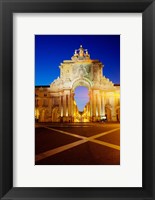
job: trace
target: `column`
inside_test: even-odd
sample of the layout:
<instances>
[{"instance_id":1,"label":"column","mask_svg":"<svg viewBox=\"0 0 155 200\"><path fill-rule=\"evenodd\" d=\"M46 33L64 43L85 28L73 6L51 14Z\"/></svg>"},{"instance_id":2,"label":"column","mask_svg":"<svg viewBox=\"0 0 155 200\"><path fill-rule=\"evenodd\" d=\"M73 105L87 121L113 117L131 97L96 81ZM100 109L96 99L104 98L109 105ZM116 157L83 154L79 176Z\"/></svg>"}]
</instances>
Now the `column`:
<instances>
[{"instance_id":1,"label":"column","mask_svg":"<svg viewBox=\"0 0 155 200\"><path fill-rule=\"evenodd\" d=\"M96 94L97 93L93 92L93 100L94 104L93 109L93 116L96 117Z\"/></svg>"},{"instance_id":2,"label":"column","mask_svg":"<svg viewBox=\"0 0 155 200\"><path fill-rule=\"evenodd\" d=\"M96 108L95 109L96 117L98 117L98 94L96 92L95 97L96 102L95 100Z\"/></svg>"},{"instance_id":3,"label":"column","mask_svg":"<svg viewBox=\"0 0 155 200\"><path fill-rule=\"evenodd\" d=\"M101 115L104 116L105 116L105 104L104 91L101 95Z\"/></svg>"},{"instance_id":4,"label":"column","mask_svg":"<svg viewBox=\"0 0 155 200\"><path fill-rule=\"evenodd\" d=\"M67 116L66 115L66 94L64 94L63 97L63 117Z\"/></svg>"},{"instance_id":5,"label":"column","mask_svg":"<svg viewBox=\"0 0 155 200\"><path fill-rule=\"evenodd\" d=\"M111 102L112 110L111 115L112 121L117 121L116 109L115 104L115 96L113 92L113 95L111 97Z\"/></svg>"},{"instance_id":6,"label":"column","mask_svg":"<svg viewBox=\"0 0 155 200\"><path fill-rule=\"evenodd\" d=\"M68 95L68 116L71 116L71 105L70 102L71 104L70 99L70 92Z\"/></svg>"},{"instance_id":7,"label":"column","mask_svg":"<svg viewBox=\"0 0 155 200\"><path fill-rule=\"evenodd\" d=\"M100 118L101 114L101 100L100 91L98 94L98 104L97 102L98 106L98 115Z\"/></svg>"},{"instance_id":8,"label":"column","mask_svg":"<svg viewBox=\"0 0 155 200\"><path fill-rule=\"evenodd\" d=\"M90 107L89 111L90 113L90 117L92 117L93 113L92 112L93 108L92 101L92 89L89 93L90 99Z\"/></svg>"},{"instance_id":9,"label":"column","mask_svg":"<svg viewBox=\"0 0 155 200\"><path fill-rule=\"evenodd\" d=\"M88 114L89 112L89 102L87 105L87 115L90 115Z\"/></svg>"},{"instance_id":10,"label":"column","mask_svg":"<svg viewBox=\"0 0 155 200\"><path fill-rule=\"evenodd\" d=\"M92 91L92 116L93 118L95 114L93 113L95 113L94 108L94 91Z\"/></svg>"},{"instance_id":11,"label":"column","mask_svg":"<svg viewBox=\"0 0 155 200\"><path fill-rule=\"evenodd\" d=\"M70 91L70 115L72 118L72 93Z\"/></svg>"},{"instance_id":12,"label":"column","mask_svg":"<svg viewBox=\"0 0 155 200\"><path fill-rule=\"evenodd\" d=\"M59 105L60 117L61 115L61 94L59 97Z\"/></svg>"},{"instance_id":13,"label":"column","mask_svg":"<svg viewBox=\"0 0 155 200\"><path fill-rule=\"evenodd\" d=\"M71 115L73 119L74 115L74 93L71 93L71 99L70 97L71 101L70 100L71 103Z\"/></svg>"},{"instance_id":14,"label":"column","mask_svg":"<svg viewBox=\"0 0 155 200\"><path fill-rule=\"evenodd\" d=\"M68 118L68 94L66 94L66 115Z\"/></svg>"},{"instance_id":15,"label":"column","mask_svg":"<svg viewBox=\"0 0 155 200\"><path fill-rule=\"evenodd\" d=\"M59 99L60 97L59 101L59 105L60 115L62 118L63 114L63 105L62 107L63 103L62 95L60 95Z\"/></svg>"}]
</instances>

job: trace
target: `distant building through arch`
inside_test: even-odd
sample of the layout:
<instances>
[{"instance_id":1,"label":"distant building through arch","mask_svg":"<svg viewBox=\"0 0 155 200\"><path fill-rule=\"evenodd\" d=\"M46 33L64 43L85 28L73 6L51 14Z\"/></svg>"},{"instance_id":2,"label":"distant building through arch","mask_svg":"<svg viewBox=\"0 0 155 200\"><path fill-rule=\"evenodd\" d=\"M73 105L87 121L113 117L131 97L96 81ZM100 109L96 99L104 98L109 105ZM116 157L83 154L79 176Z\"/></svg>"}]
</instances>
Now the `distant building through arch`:
<instances>
[{"instance_id":1,"label":"distant building through arch","mask_svg":"<svg viewBox=\"0 0 155 200\"><path fill-rule=\"evenodd\" d=\"M106 118L108 122L109 121L120 121L120 86L113 83L107 78L103 74L103 70L104 65L98 60L93 60L91 59L87 49L83 49L82 44L79 49L75 51L74 55L72 56L71 60L65 60L59 65L60 71L60 76L49 85L51 86L44 86L40 87L36 86L35 91L35 117L37 121L42 122L94 122L99 121ZM79 86L84 86L88 88L89 92L89 101L86 105L83 112L79 112L74 98L74 89Z\"/></svg>"}]
</instances>

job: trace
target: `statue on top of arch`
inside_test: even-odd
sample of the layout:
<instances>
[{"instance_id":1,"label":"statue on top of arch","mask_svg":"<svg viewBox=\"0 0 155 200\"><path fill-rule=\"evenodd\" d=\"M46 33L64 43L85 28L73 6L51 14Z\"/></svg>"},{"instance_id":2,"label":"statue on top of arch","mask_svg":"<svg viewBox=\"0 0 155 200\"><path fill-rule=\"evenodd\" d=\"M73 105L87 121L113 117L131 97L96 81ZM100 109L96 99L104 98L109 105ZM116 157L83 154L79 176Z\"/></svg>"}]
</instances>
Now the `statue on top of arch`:
<instances>
[{"instance_id":1,"label":"statue on top of arch","mask_svg":"<svg viewBox=\"0 0 155 200\"><path fill-rule=\"evenodd\" d=\"M75 52L71 59L74 61L81 60L90 60L90 53L89 55L88 50L83 48L81 44L80 47L77 51L76 49Z\"/></svg>"}]
</instances>

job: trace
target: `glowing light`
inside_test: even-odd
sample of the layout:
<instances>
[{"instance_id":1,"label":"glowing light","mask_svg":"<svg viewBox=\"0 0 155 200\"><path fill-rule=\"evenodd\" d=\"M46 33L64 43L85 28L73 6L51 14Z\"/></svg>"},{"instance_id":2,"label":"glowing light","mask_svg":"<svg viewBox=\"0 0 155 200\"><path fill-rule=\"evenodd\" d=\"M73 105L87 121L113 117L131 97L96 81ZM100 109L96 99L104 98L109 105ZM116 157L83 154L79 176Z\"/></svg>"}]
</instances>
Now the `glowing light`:
<instances>
[{"instance_id":1,"label":"glowing light","mask_svg":"<svg viewBox=\"0 0 155 200\"><path fill-rule=\"evenodd\" d=\"M38 119L39 119L39 114L40 116L39 111L38 109L37 109L35 109L35 118Z\"/></svg>"}]
</instances>

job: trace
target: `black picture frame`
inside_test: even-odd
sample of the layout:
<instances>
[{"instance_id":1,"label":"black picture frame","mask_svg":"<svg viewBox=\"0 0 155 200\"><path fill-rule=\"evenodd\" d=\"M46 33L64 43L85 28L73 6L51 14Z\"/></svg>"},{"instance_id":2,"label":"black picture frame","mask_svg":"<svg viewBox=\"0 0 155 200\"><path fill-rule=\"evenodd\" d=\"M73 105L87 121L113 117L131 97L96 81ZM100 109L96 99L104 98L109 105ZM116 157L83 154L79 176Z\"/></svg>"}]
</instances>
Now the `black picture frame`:
<instances>
[{"instance_id":1,"label":"black picture frame","mask_svg":"<svg viewBox=\"0 0 155 200\"><path fill-rule=\"evenodd\" d=\"M155 88L154 90L155 82L155 57L154 53L155 43L155 4L154 0L84 0L86 1L78 0L74 1L70 0L0 0L0 195L1 199L41 199L39 200L48 199L77 199L106 199L110 200L125 199L154 200L155 198L155 126L153 122L155 121ZM143 114L142 118L143 126L142 124L143 144L143 187L131 188L17 188L13 187L13 13L50 13L52 12L77 12L96 13L101 12L110 13L115 12L126 13L142 13L142 33L143 37L142 41L143 57L143 64L142 68L143 74L143 93L142 98L143 103L142 108Z\"/></svg>"}]
</instances>

